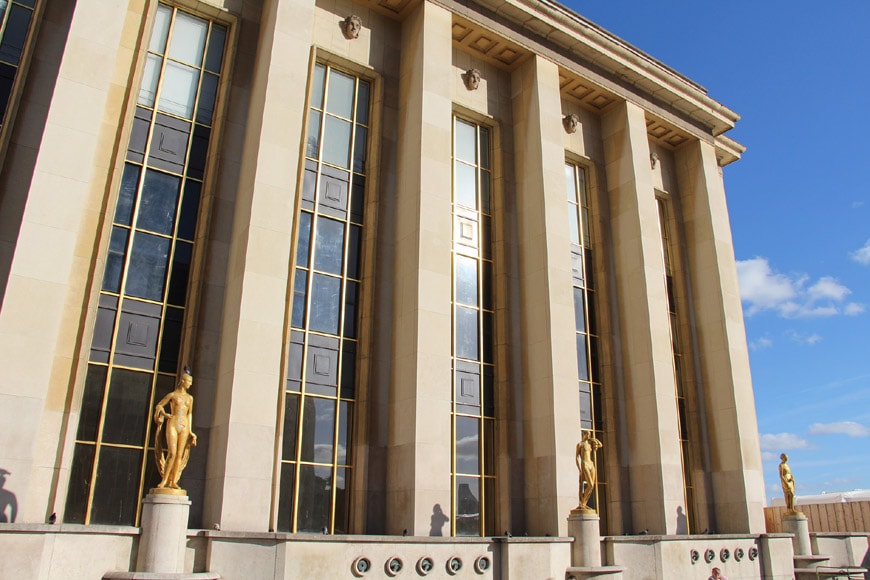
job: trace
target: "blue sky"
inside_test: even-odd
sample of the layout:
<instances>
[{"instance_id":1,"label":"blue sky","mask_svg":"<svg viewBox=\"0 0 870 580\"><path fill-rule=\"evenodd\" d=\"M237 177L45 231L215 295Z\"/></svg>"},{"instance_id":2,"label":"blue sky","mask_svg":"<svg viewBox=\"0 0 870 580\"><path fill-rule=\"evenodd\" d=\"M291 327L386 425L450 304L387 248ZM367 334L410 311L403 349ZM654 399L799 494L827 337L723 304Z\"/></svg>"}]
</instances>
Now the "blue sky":
<instances>
[{"instance_id":1,"label":"blue sky","mask_svg":"<svg viewBox=\"0 0 870 580\"><path fill-rule=\"evenodd\" d=\"M799 495L870 488L870 214L870 1L838 0L826 4L801 0L739 0L724 2L673 0L666 2L572 0L567 6L707 88L709 95L743 116L729 136L749 147L743 159L725 168L725 182L744 309L768 498L781 496L777 469L779 452L788 452Z\"/></svg>"}]
</instances>

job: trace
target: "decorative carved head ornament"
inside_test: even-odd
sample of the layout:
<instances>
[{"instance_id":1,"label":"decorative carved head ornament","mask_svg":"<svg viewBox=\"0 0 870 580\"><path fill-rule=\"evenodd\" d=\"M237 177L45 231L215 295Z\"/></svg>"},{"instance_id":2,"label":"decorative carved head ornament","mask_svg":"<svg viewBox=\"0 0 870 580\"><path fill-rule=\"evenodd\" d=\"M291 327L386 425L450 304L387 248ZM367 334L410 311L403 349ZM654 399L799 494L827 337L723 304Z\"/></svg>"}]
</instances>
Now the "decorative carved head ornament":
<instances>
[{"instance_id":1,"label":"decorative carved head ornament","mask_svg":"<svg viewBox=\"0 0 870 580\"><path fill-rule=\"evenodd\" d=\"M465 72L463 76L463 80L466 87L470 91L478 89L481 79L481 71L475 68L472 68Z\"/></svg>"},{"instance_id":2,"label":"decorative carved head ornament","mask_svg":"<svg viewBox=\"0 0 870 580\"><path fill-rule=\"evenodd\" d=\"M344 36L349 40L357 39L361 30L362 26L360 17L356 15L350 15L345 18L341 25Z\"/></svg>"},{"instance_id":3,"label":"decorative carved head ornament","mask_svg":"<svg viewBox=\"0 0 870 580\"><path fill-rule=\"evenodd\" d=\"M572 134L576 132L580 124L580 120L578 114L573 113L564 116L562 120L563 126L565 130L568 134Z\"/></svg>"}]
</instances>

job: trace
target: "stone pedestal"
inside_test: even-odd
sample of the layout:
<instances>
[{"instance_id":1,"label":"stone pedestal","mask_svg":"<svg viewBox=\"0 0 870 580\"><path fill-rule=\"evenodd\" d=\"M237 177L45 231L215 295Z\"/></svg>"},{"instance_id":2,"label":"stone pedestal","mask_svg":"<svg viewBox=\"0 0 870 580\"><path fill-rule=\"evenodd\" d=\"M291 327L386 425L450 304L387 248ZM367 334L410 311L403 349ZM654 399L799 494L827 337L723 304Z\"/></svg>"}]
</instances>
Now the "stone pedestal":
<instances>
[{"instance_id":1,"label":"stone pedestal","mask_svg":"<svg viewBox=\"0 0 870 580\"><path fill-rule=\"evenodd\" d=\"M807 517L801 513L796 513L783 516L782 521L782 528L784 532L793 534L793 546L795 555L812 555L812 551L809 534Z\"/></svg>"},{"instance_id":2,"label":"stone pedestal","mask_svg":"<svg viewBox=\"0 0 870 580\"><path fill-rule=\"evenodd\" d=\"M614 566L602 566L600 529L599 524L600 518L596 513L576 510L571 510L568 520L568 535L574 538L572 549L572 566L567 569L565 578L572 578L576 580L621 580L623 568Z\"/></svg>"}]
</instances>

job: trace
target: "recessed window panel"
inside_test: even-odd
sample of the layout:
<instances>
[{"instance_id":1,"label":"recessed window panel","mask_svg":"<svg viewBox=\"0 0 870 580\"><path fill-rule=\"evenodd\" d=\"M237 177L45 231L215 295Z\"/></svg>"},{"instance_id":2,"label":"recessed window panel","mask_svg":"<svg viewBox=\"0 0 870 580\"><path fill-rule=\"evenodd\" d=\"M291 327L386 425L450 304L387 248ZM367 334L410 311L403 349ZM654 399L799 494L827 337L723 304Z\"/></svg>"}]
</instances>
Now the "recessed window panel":
<instances>
[{"instance_id":1,"label":"recessed window panel","mask_svg":"<svg viewBox=\"0 0 870 580\"><path fill-rule=\"evenodd\" d=\"M487 261L482 261L482 268L483 278L482 280L483 286L482 290L483 308L487 310L493 310L492 293L493 293L492 282L492 263Z\"/></svg>"},{"instance_id":2,"label":"recessed window panel","mask_svg":"<svg viewBox=\"0 0 870 580\"><path fill-rule=\"evenodd\" d=\"M164 173L152 170L146 170L136 228L168 235L173 233L180 183L180 178Z\"/></svg>"},{"instance_id":3,"label":"recessed window panel","mask_svg":"<svg viewBox=\"0 0 870 580\"><path fill-rule=\"evenodd\" d=\"M133 209L138 183L140 171L140 167L129 163L125 165L114 219L115 223L126 225L131 225Z\"/></svg>"},{"instance_id":4,"label":"recessed window panel","mask_svg":"<svg viewBox=\"0 0 870 580\"><path fill-rule=\"evenodd\" d=\"M455 122L455 154L456 158L472 164L477 164L476 147L476 126L472 124L459 120Z\"/></svg>"},{"instance_id":5,"label":"recessed window panel","mask_svg":"<svg viewBox=\"0 0 870 580\"><path fill-rule=\"evenodd\" d=\"M358 172L363 172L365 168L367 148L366 146L367 140L367 128L357 124L355 137L354 148L353 171Z\"/></svg>"},{"instance_id":6,"label":"recessed window panel","mask_svg":"<svg viewBox=\"0 0 870 580\"><path fill-rule=\"evenodd\" d=\"M571 203L577 204L576 190L574 176L574 166L570 164L565 164L565 177L567 200Z\"/></svg>"},{"instance_id":7,"label":"recessed window panel","mask_svg":"<svg viewBox=\"0 0 870 580\"><path fill-rule=\"evenodd\" d=\"M596 313L595 300L596 300L594 292L586 292L587 304L588 325L590 334L598 334Z\"/></svg>"},{"instance_id":8,"label":"recessed window panel","mask_svg":"<svg viewBox=\"0 0 870 580\"><path fill-rule=\"evenodd\" d=\"M338 118L328 115L325 120L323 155L323 161L345 168L349 168L349 160L351 137L351 123Z\"/></svg>"},{"instance_id":9,"label":"recessed window panel","mask_svg":"<svg viewBox=\"0 0 870 580\"><path fill-rule=\"evenodd\" d=\"M95 454L95 446L90 444L76 444L70 471L70 478L64 515L64 522L81 524L85 523L89 492Z\"/></svg>"},{"instance_id":10,"label":"recessed window panel","mask_svg":"<svg viewBox=\"0 0 870 580\"><path fill-rule=\"evenodd\" d=\"M483 361L486 363L493 363L494 351L494 338L493 317L492 313L486 312L482 312L483 331L482 335L483 341Z\"/></svg>"},{"instance_id":11,"label":"recessed window panel","mask_svg":"<svg viewBox=\"0 0 870 580\"><path fill-rule=\"evenodd\" d=\"M106 382L107 367L95 365L89 365L82 400L79 424L76 439L84 441L96 441L102 409L103 396Z\"/></svg>"},{"instance_id":12,"label":"recessed window panel","mask_svg":"<svg viewBox=\"0 0 870 580\"><path fill-rule=\"evenodd\" d=\"M102 290L116 293L120 291L121 278L123 269L129 230L116 226L112 228L112 233L110 239L109 249L106 260L106 268L103 280Z\"/></svg>"},{"instance_id":13,"label":"recessed window panel","mask_svg":"<svg viewBox=\"0 0 870 580\"><path fill-rule=\"evenodd\" d=\"M357 223L363 223L364 215L365 191L365 178L355 174L353 178L351 204L351 220Z\"/></svg>"},{"instance_id":14,"label":"recessed window panel","mask_svg":"<svg viewBox=\"0 0 870 580\"><path fill-rule=\"evenodd\" d=\"M463 206L473 209L477 209L477 170L472 166L461 163L455 163L455 198L457 203Z\"/></svg>"},{"instance_id":15,"label":"recessed window panel","mask_svg":"<svg viewBox=\"0 0 870 580\"><path fill-rule=\"evenodd\" d=\"M210 135L210 129L202 125L196 125L190 147L191 151L188 160L188 176L197 179L203 179L207 157L207 152Z\"/></svg>"},{"instance_id":16,"label":"recessed window panel","mask_svg":"<svg viewBox=\"0 0 870 580\"><path fill-rule=\"evenodd\" d=\"M359 226L351 225L349 229L348 254L347 277L355 279L360 279L361 275L360 268L360 260L362 239L362 231Z\"/></svg>"},{"instance_id":17,"label":"recessed window panel","mask_svg":"<svg viewBox=\"0 0 870 580\"><path fill-rule=\"evenodd\" d=\"M20 59L25 43L33 10L12 4L9 10L5 29L3 31L2 42L0 42L0 60L12 64L19 64Z\"/></svg>"},{"instance_id":18,"label":"recessed window panel","mask_svg":"<svg viewBox=\"0 0 870 580\"><path fill-rule=\"evenodd\" d=\"M0 63L0 124L5 117L5 114L15 77L17 72L17 68L4 63Z\"/></svg>"},{"instance_id":19,"label":"recessed window panel","mask_svg":"<svg viewBox=\"0 0 870 580\"><path fill-rule=\"evenodd\" d=\"M306 462L325 463L333 463L333 450L335 430L335 414L336 400L310 396L305 398L303 416L301 451L301 460Z\"/></svg>"},{"instance_id":20,"label":"recessed window panel","mask_svg":"<svg viewBox=\"0 0 870 580\"><path fill-rule=\"evenodd\" d=\"M456 437L455 442L456 450L455 454L456 460L456 473L471 474L480 474L480 420L475 418L463 416L456 416L455 421Z\"/></svg>"},{"instance_id":21,"label":"recessed window panel","mask_svg":"<svg viewBox=\"0 0 870 580\"><path fill-rule=\"evenodd\" d=\"M195 236L196 227L201 189L201 183L193 180L187 180L184 187L184 193L182 201L177 232L177 237L188 240L193 240Z\"/></svg>"},{"instance_id":22,"label":"recessed window panel","mask_svg":"<svg viewBox=\"0 0 870 580\"><path fill-rule=\"evenodd\" d=\"M316 233L314 253L314 269L338 275L342 273L344 242L344 223L339 221L319 216L316 223Z\"/></svg>"},{"instance_id":23,"label":"recessed window panel","mask_svg":"<svg viewBox=\"0 0 870 580\"><path fill-rule=\"evenodd\" d=\"M138 97L138 103L147 107L153 107L155 102L156 93L163 59L157 55L151 54L147 55Z\"/></svg>"},{"instance_id":24,"label":"recessed window panel","mask_svg":"<svg viewBox=\"0 0 870 580\"><path fill-rule=\"evenodd\" d=\"M279 501L277 531L288 532L292 531L293 522L294 488L296 465L292 463L281 463L281 485L279 495Z\"/></svg>"},{"instance_id":25,"label":"recessed window panel","mask_svg":"<svg viewBox=\"0 0 870 580\"><path fill-rule=\"evenodd\" d=\"M349 281L346 283L345 300L344 336L350 338L356 338L357 334L357 310L359 299L359 282Z\"/></svg>"},{"instance_id":26,"label":"recessed window panel","mask_svg":"<svg viewBox=\"0 0 870 580\"><path fill-rule=\"evenodd\" d=\"M308 532L321 533L325 527L328 531L332 501L332 467L305 465L299 465L299 495L303 500L298 503L297 532Z\"/></svg>"},{"instance_id":27,"label":"recessed window panel","mask_svg":"<svg viewBox=\"0 0 870 580\"><path fill-rule=\"evenodd\" d=\"M165 50L167 36L171 19L172 9L165 5L159 3L150 40L148 50L159 54L163 54Z\"/></svg>"},{"instance_id":28,"label":"recessed window panel","mask_svg":"<svg viewBox=\"0 0 870 580\"><path fill-rule=\"evenodd\" d=\"M168 307L164 318L162 332L161 350L159 360L159 368L160 372L175 373L178 369L178 357L181 344L181 336L183 316L183 309Z\"/></svg>"},{"instance_id":29,"label":"recessed window panel","mask_svg":"<svg viewBox=\"0 0 870 580\"><path fill-rule=\"evenodd\" d=\"M575 205L569 203L568 210L569 237L571 242L575 244L580 244L580 238L579 223Z\"/></svg>"},{"instance_id":30,"label":"recessed window panel","mask_svg":"<svg viewBox=\"0 0 870 580\"><path fill-rule=\"evenodd\" d=\"M349 340L344 340L342 349L341 374L341 397L346 398L354 398L355 394L356 374L356 342Z\"/></svg>"},{"instance_id":31,"label":"recessed window panel","mask_svg":"<svg viewBox=\"0 0 870 580\"><path fill-rule=\"evenodd\" d=\"M199 70L170 60L166 64L161 90L161 94L158 106L158 110L187 119L192 117L194 107L196 91L199 78Z\"/></svg>"},{"instance_id":32,"label":"recessed window panel","mask_svg":"<svg viewBox=\"0 0 870 580\"><path fill-rule=\"evenodd\" d=\"M298 239L296 257L296 262L299 267L308 267L309 260L311 225L312 217L310 213L301 211L299 219L298 234Z\"/></svg>"},{"instance_id":33,"label":"recessed window panel","mask_svg":"<svg viewBox=\"0 0 870 580\"><path fill-rule=\"evenodd\" d=\"M484 446L485 450L484 455L484 474L490 476L495 475L495 420L488 419L483 421L484 427Z\"/></svg>"},{"instance_id":34,"label":"recessed window panel","mask_svg":"<svg viewBox=\"0 0 870 580\"><path fill-rule=\"evenodd\" d=\"M311 330L332 334L338 334L340 309L341 279L319 274L314 274L313 278L309 326Z\"/></svg>"},{"instance_id":35,"label":"recessed window panel","mask_svg":"<svg viewBox=\"0 0 870 580\"><path fill-rule=\"evenodd\" d=\"M178 241L176 243L170 280L169 289L167 296L167 303L180 306L185 306L186 294L192 258L192 252L193 246L190 242Z\"/></svg>"},{"instance_id":36,"label":"recessed window panel","mask_svg":"<svg viewBox=\"0 0 870 580\"><path fill-rule=\"evenodd\" d=\"M370 86L368 82L360 81L358 85L357 103L356 112L356 122L363 124L368 125L368 112L369 104Z\"/></svg>"},{"instance_id":37,"label":"recessed window panel","mask_svg":"<svg viewBox=\"0 0 870 580\"><path fill-rule=\"evenodd\" d=\"M155 301L162 301L171 240L142 232L137 232L134 236L125 290L128 295Z\"/></svg>"},{"instance_id":38,"label":"recessed window panel","mask_svg":"<svg viewBox=\"0 0 870 580\"><path fill-rule=\"evenodd\" d=\"M462 358L473 360L479 360L478 339L478 311L472 309L461 307L456 307L456 356Z\"/></svg>"},{"instance_id":39,"label":"recessed window panel","mask_svg":"<svg viewBox=\"0 0 870 580\"><path fill-rule=\"evenodd\" d=\"M323 105L325 71L324 65L317 63L315 67L312 79L311 92L311 101L310 106L318 109L322 109Z\"/></svg>"},{"instance_id":40,"label":"recessed window panel","mask_svg":"<svg viewBox=\"0 0 870 580\"><path fill-rule=\"evenodd\" d=\"M226 27L218 25L213 25L210 34L204 68L208 71L218 73L220 70L226 35Z\"/></svg>"},{"instance_id":41,"label":"recessed window panel","mask_svg":"<svg viewBox=\"0 0 870 580\"><path fill-rule=\"evenodd\" d=\"M143 446L145 442L146 423L149 417L149 409L152 375L148 373L137 372L120 369L114 369L112 373L107 398L102 441L109 443Z\"/></svg>"},{"instance_id":42,"label":"recessed window panel","mask_svg":"<svg viewBox=\"0 0 870 580\"><path fill-rule=\"evenodd\" d=\"M353 404L342 400L339 405L338 436L338 444L336 452L336 464L343 465L349 464L351 441Z\"/></svg>"},{"instance_id":43,"label":"recessed window panel","mask_svg":"<svg viewBox=\"0 0 870 580\"><path fill-rule=\"evenodd\" d=\"M186 13L178 11L176 16L171 40L169 45L168 56L172 58L198 67L201 65L208 27L207 22Z\"/></svg>"},{"instance_id":44,"label":"recessed window panel","mask_svg":"<svg viewBox=\"0 0 870 580\"><path fill-rule=\"evenodd\" d=\"M482 212L487 214L491 212L491 177L488 171L480 171L480 187L481 209Z\"/></svg>"},{"instance_id":45,"label":"recessed window panel","mask_svg":"<svg viewBox=\"0 0 870 580\"><path fill-rule=\"evenodd\" d=\"M593 426L592 401L590 389L588 384L581 383L579 395L580 399L580 408L581 428L586 429L591 429Z\"/></svg>"},{"instance_id":46,"label":"recessed window panel","mask_svg":"<svg viewBox=\"0 0 870 580\"><path fill-rule=\"evenodd\" d=\"M456 302L462 304L470 306L478 306L478 272L477 267L478 263L475 259L462 256L456 256Z\"/></svg>"},{"instance_id":47,"label":"recessed window panel","mask_svg":"<svg viewBox=\"0 0 870 580\"><path fill-rule=\"evenodd\" d=\"M355 83L355 78L331 68L329 78L329 84L326 109L328 112L349 119L352 117Z\"/></svg>"},{"instance_id":48,"label":"recessed window panel","mask_svg":"<svg viewBox=\"0 0 870 580\"><path fill-rule=\"evenodd\" d=\"M479 165L484 169L490 169L490 155L489 134L489 130L481 126L479 129L480 146L479 151Z\"/></svg>"},{"instance_id":49,"label":"recessed window panel","mask_svg":"<svg viewBox=\"0 0 870 580\"><path fill-rule=\"evenodd\" d=\"M481 509L480 496L480 478L466 477L456 476L455 519L455 532L457 536L480 536L480 513Z\"/></svg>"},{"instance_id":50,"label":"recessed window panel","mask_svg":"<svg viewBox=\"0 0 870 580\"><path fill-rule=\"evenodd\" d=\"M322 113L315 110L311 110L309 115L308 132L306 142L306 156L313 158L317 158L319 155L320 126Z\"/></svg>"},{"instance_id":51,"label":"recessed window panel","mask_svg":"<svg viewBox=\"0 0 870 580\"><path fill-rule=\"evenodd\" d=\"M304 326L306 306L307 284L307 272L297 268L294 283L294 295L292 311L291 325L296 328L301 328Z\"/></svg>"},{"instance_id":52,"label":"recessed window panel","mask_svg":"<svg viewBox=\"0 0 870 580\"><path fill-rule=\"evenodd\" d=\"M287 460L294 461L295 459L297 436L299 404L299 395L287 394L285 398L282 450L282 459Z\"/></svg>"},{"instance_id":53,"label":"recessed window panel","mask_svg":"<svg viewBox=\"0 0 870 580\"><path fill-rule=\"evenodd\" d=\"M574 302L575 324L575 330L578 332L587 332L585 321L584 290L580 288L574 287Z\"/></svg>"},{"instance_id":54,"label":"recessed window panel","mask_svg":"<svg viewBox=\"0 0 870 580\"><path fill-rule=\"evenodd\" d=\"M213 116L218 86L218 78L216 74L204 73L202 80L199 99L197 107L196 121L200 123L210 124Z\"/></svg>"},{"instance_id":55,"label":"recessed window panel","mask_svg":"<svg viewBox=\"0 0 870 580\"><path fill-rule=\"evenodd\" d=\"M588 357L586 339L586 335L577 333L576 338L577 364L578 366L578 379L587 381L590 380L588 366Z\"/></svg>"},{"instance_id":56,"label":"recessed window panel","mask_svg":"<svg viewBox=\"0 0 870 580\"><path fill-rule=\"evenodd\" d=\"M94 524L119 524L134 525L139 497L138 493L141 470L141 450L103 446L100 452L96 478L90 522Z\"/></svg>"}]
</instances>

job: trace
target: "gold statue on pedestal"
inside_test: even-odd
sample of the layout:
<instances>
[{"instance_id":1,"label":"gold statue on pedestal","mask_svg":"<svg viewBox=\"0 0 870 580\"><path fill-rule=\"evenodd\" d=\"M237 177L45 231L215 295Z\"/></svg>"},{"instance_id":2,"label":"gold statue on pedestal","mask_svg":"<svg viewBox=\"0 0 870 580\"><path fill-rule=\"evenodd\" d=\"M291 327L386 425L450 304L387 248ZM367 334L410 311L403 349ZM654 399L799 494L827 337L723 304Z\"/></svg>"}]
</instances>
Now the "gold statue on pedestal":
<instances>
[{"instance_id":1,"label":"gold statue on pedestal","mask_svg":"<svg viewBox=\"0 0 870 580\"><path fill-rule=\"evenodd\" d=\"M189 367L185 366L184 371L172 392L163 397L155 407L154 420L157 424L154 449L158 470L162 478L161 482L150 493L186 495L186 491L178 487L179 479L188 462L191 447L196 445L197 437L192 430L192 416L193 398L188 392L192 384L192 375ZM169 414L164 408L169 403Z\"/></svg>"},{"instance_id":2,"label":"gold statue on pedestal","mask_svg":"<svg viewBox=\"0 0 870 580\"><path fill-rule=\"evenodd\" d=\"M800 513L795 508L795 482L789 465L787 464L788 458L787 454L781 453L781 462L779 466L779 473L782 487L785 499L785 503L789 514L796 514Z\"/></svg>"},{"instance_id":3,"label":"gold statue on pedestal","mask_svg":"<svg viewBox=\"0 0 870 580\"><path fill-rule=\"evenodd\" d=\"M597 450L603 447L601 441L594 437L591 431L586 431L583 436L582 440L577 444L575 452L575 459L579 472L579 498L580 502L578 506L575 510L584 513L597 513L597 511L588 506L588 502L597 484L596 454Z\"/></svg>"}]
</instances>

